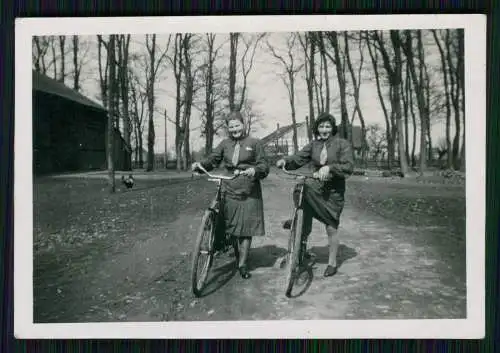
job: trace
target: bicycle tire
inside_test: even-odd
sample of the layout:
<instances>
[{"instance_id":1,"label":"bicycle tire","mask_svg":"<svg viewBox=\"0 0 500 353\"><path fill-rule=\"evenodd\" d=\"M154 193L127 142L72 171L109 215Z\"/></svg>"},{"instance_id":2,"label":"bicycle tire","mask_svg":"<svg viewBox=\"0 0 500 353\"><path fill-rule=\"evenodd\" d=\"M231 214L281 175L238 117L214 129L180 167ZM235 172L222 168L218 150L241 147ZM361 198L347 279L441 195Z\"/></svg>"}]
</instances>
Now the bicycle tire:
<instances>
[{"instance_id":1,"label":"bicycle tire","mask_svg":"<svg viewBox=\"0 0 500 353\"><path fill-rule=\"evenodd\" d=\"M203 216L198 233L192 259L191 276L191 285L193 294L198 297L200 296L206 281L213 259L213 248L216 224L216 213L212 210L206 210ZM208 233L207 261L200 275L198 273L198 267L204 239ZM206 225L210 225L210 231L206 232Z\"/></svg>"},{"instance_id":2,"label":"bicycle tire","mask_svg":"<svg viewBox=\"0 0 500 353\"><path fill-rule=\"evenodd\" d=\"M303 209L295 209L291 227L290 231L290 235L288 245L288 251L286 267L286 290L285 292L286 296L290 296L293 286L295 278L295 271L299 263L299 260L301 248L301 234L303 222Z\"/></svg>"}]
</instances>

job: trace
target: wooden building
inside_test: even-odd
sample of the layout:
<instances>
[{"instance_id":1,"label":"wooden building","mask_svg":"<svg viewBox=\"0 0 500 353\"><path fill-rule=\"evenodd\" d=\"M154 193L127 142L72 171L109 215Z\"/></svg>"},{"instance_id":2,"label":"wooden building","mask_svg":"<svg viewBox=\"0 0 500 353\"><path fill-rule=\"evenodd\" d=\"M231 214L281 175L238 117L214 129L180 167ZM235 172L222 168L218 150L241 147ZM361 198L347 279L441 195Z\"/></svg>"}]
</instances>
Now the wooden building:
<instances>
[{"instance_id":1,"label":"wooden building","mask_svg":"<svg viewBox=\"0 0 500 353\"><path fill-rule=\"evenodd\" d=\"M107 168L106 148L107 134L107 111L100 105L67 86L40 73L33 71L32 88L33 112L32 116L33 126L33 168L35 174L47 174L82 171L101 170ZM130 147L124 140L119 131L115 128L114 153L115 170L131 170L131 152Z\"/></svg>"}]
</instances>

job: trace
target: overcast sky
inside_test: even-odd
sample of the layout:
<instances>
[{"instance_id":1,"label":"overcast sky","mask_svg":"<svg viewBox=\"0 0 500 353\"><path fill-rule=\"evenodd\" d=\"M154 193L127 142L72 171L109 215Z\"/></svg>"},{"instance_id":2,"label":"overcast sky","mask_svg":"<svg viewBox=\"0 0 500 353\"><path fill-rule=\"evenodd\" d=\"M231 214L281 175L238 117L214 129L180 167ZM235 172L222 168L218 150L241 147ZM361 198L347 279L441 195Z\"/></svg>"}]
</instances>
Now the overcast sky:
<instances>
[{"instance_id":1,"label":"overcast sky","mask_svg":"<svg viewBox=\"0 0 500 353\"><path fill-rule=\"evenodd\" d=\"M290 107L286 88L278 75L284 68L269 52L266 45L267 40L280 52L286 51L285 44L289 33L272 33L257 48L253 68L249 75L247 91L248 97L254 102L254 106L263 116L263 125L258 127L253 135L257 137L263 137L275 130L278 122L281 126L291 123ZM373 75L372 64L365 46L364 50L363 79L360 91L360 104L367 124L378 123L384 126L385 122ZM82 36L81 41L86 42L89 48L85 56L85 64L81 73L82 85L82 92L95 100L99 101L100 92L98 82L99 77L97 61L97 42L94 36ZM166 66L156 85L156 109L160 111L167 109L169 117L173 118L175 106L175 83L171 67ZM442 76L435 70L439 68L439 52L430 32L424 30L424 38L426 61L430 65L431 79L435 85L442 84ZM304 75L300 73L297 78L296 87L296 113L298 122L304 121L309 109ZM331 111L340 120L340 105L338 85L334 66L330 64L329 69L331 94L333 102ZM155 152L160 153L164 151L164 115L157 112L155 117L156 137ZM197 128L201 124L198 110L193 110L191 140L193 150L200 148L204 143ZM225 43L221 50L223 54L217 62L218 67L227 66L229 53L228 34L219 34L216 41L220 44ZM145 35L132 35L132 41L130 47L130 53L145 53ZM444 122L433 123L432 133L434 144L444 136ZM360 53L356 43L350 43L350 53L354 68L357 72L360 60ZM168 122L167 127L167 140L169 150L173 149L175 135L173 123ZM164 50L169 35L157 35L157 42L158 50ZM348 100L348 111L350 116L354 107L353 99ZM299 62L303 59L301 50L297 49L296 58ZM71 58L67 57L67 70L71 69ZM346 73L350 82L349 71ZM359 124L359 120L355 120L355 124ZM65 83L71 86L71 81ZM390 109L390 104L387 100L387 105ZM383 87L384 91L389 87Z\"/></svg>"}]
</instances>

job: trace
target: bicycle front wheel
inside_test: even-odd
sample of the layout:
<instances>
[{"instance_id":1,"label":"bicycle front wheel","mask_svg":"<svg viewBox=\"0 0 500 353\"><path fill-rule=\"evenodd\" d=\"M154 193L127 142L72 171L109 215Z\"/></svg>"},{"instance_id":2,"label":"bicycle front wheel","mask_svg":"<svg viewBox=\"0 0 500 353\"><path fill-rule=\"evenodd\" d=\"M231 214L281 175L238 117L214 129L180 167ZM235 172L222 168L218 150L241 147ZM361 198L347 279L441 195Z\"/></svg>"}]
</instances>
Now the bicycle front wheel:
<instances>
[{"instance_id":1,"label":"bicycle front wheel","mask_svg":"<svg viewBox=\"0 0 500 353\"><path fill-rule=\"evenodd\" d=\"M213 259L213 249L217 214L211 210L206 210L202 218L202 221L198 233L192 260L192 271L191 275L192 291L195 296L200 296L205 284Z\"/></svg>"},{"instance_id":2,"label":"bicycle front wheel","mask_svg":"<svg viewBox=\"0 0 500 353\"><path fill-rule=\"evenodd\" d=\"M295 209L294 216L293 216L288 245L288 252L286 268L286 296L290 296L293 287L296 271L298 267L301 248L301 237L303 221L303 209Z\"/></svg>"}]
</instances>

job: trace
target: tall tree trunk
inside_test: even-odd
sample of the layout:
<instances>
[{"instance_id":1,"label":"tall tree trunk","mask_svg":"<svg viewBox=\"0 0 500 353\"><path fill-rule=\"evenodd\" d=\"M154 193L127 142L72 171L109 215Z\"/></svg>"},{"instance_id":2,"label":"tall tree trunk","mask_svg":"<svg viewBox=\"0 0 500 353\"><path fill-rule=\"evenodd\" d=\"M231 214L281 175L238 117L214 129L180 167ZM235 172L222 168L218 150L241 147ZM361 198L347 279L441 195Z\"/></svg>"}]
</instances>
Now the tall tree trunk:
<instances>
[{"instance_id":1,"label":"tall tree trunk","mask_svg":"<svg viewBox=\"0 0 500 353\"><path fill-rule=\"evenodd\" d=\"M155 162L154 149L155 137L154 116L155 96L154 92L155 76L156 35L157 34L151 34L151 45L148 49L149 53L149 71L147 86L148 114L149 114L148 125L148 150L147 171L153 171ZM148 42L148 35L146 35L146 42Z\"/></svg>"},{"instance_id":2,"label":"tall tree trunk","mask_svg":"<svg viewBox=\"0 0 500 353\"><path fill-rule=\"evenodd\" d=\"M458 60L457 69L458 81L460 85L460 92L461 108L463 129L462 138L462 146L460 156L460 171L465 172L466 164L466 146L465 107L465 96L464 63L464 33L463 29L457 29L458 43L458 51L457 56Z\"/></svg>"},{"instance_id":3,"label":"tall tree trunk","mask_svg":"<svg viewBox=\"0 0 500 353\"><path fill-rule=\"evenodd\" d=\"M183 144L184 146L183 169L186 170L191 161L190 140L190 127L191 109L193 98L193 79L191 69L190 45L191 35L186 33L183 42L183 52L185 65L184 66L184 73L186 85L185 89L184 102L184 108L183 127L185 132L184 135L184 140Z\"/></svg>"},{"instance_id":4,"label":"tall tree trunk","mask_svg":"<svg viewBox=\"0 0 500 353\"><path fill-rule=\"evenodd\" d=\"M406 65L405 70L405 79L404 84L401 85L401 94L404 110L404 127L405 133L404 131L405 139L405 153L407 161L410 162L409 145L409 101L408 97L409 93L409 75L408 68Z\"/></svg>"},{"instance_id":5,"label":"tall tree trunk","mask_svg":"<svg viewBox=\"0 0 500 353\"><path fill-rule=\"evenodd\" d=\"M108 71L109 63L108 54L106 57L105 64L103 67L102 58L102 47L105 47L105 43L101 35L97 35L98 43L98 64L100 83L101 96L101 100L105 109L107 109L109 101L108 100Z\"/></svg>"},{"instance_id":6,"label":"tall tree trunk","mask_svg":"<svg viewBox=\"0 0 500 353\"><path fill-rule=\"evenodd\" d=\"M230 111L234 111L236 107L235 104L235 99L236 77L237 69L236 64L238 45L239 37L239 33L234 33L230 33L230 52L229 75L229 107Z\"/></svg>"},{"instance_id":7,"label":"tall tree trunk","mask_svg":"<svg viewBox=\"0 0 500 353\"><path fill-rule=\"evenodd\" d=\"M183 63L182 46L182 34L177 33L175 37L174 57L173 62L174 71L174 75L176 83L176 98L175 119L176 131L175 140L176 162L176 167L177 171L182 171L182 147L184 139L184 133L181 118L181 111L182 99L181 92Z\"/></svg>"},{"instance_id":8,"label":"tall tree trunk","mask_svg":"<svg viewBox=\"0 0 500 353\"><path fill-rule=\"evenodd\" d=\"M321 32L318 32L318 38L319 48L321 56L324 75L325 85L326 94L325 101L325 111L330 112L330 91L329 78L328 65L326 57L326 51L325 47L324 42L323 32L319 31Z\"/></svg>"},{"instance_id":9,"label":"tall tree trunk","mask_svg":"<svg viewBox=\"0 0 500 353\"><path fill-rule=\"evenodd\" d=\"M305 43L303 43L304 52L306 60L306 80L308 97L309 111L308 126L309 124L308 135L309 140L313 139L312 129L314 125L315 119L315 115L313 99L314 95L313 90L313 85L315 73L315 61L316 43L314 39L315 34L312 32L307 32L305 36Z\"/></svg>"},{"instance_id":10,"label":"tall tree trunk","mask_svg":"<svg viewBox=\"0 0 500 353\"><path fill-rule=\"evenodd\" d=\"M426 124L428 120L426 116L425 99L423 87L423 72L420 73L420 82L417 76L414 61L413 54L412 35L410 30L405 30L406 42L404 46L404 51L407 58L407 63L409 66L411 76L417 96L417 104L420 115L421 126L420 147L420 173L423 174L427 167L426 158L426 142L427 128ZM424 57L422 40L421 31L417 31L418 54L420 62L424 62Z\"/></svg>"},{"instance_id":11,"label":"tall tree trunk","mask_svg":"<svg viewBox=\"0 0 500 353\"><path fill-rule=\"evenodd\" d=\"M74 73L73 82L73 86L74 90L79 91L80 89L80 84L79 80L80 74L80 65L78 61L79 47L79 39L78 35L73 35L72 37L73 61Z\"/></svg>"},{"instance_id":12,"label":"tall tree trunk","mask_svg":"<svg viewBox=\"0 0 500 353\"><path fill-rule=\"evenodd\" d=\"M363 39L359 38L359 50L360 56L359 71L358 73L359 77L359 81L356 77L354 69L351 61L349 49L349 43L347 31L344 36L345 56L348 68L350 72L352 82L353 82L354 91L355 107L354 109L357 114L358 118L360 122L362 133L361 132L362 144L362 161L365 162L365 149L366 129L364 117L361 109L359 100L361 80L361 72L363 65L364 59L362 47L362 40Z\"/></svg>"},{"instance_id":13,"label":"tall tree trunk","mask_svg":"<svg viewBox=\"0 0 500 353\"><path fill-rule=\"evenodd\" d=\"M386 125L385 132L387 143L387 150L390 151L393 147L393 141L391 135L391 125L389 116L382 91L380 80L380 75L378 69L378 56L376 53L376 48L372 48L372 44L368 35L367 34L366 39L368 50L372 63L375 76L377 91L382 110L383 111ZM392 155L388 152L388 157L387 161L388 167L391 170L393 162L390 157Z\"/></svg>"},{"instance_id":14,"label":"tall tree trunk","mask_svg":"<svg viewBox=\"0 0 500 353\"><path fill-rule=\"evenodd\" d=\"M66 37L64 36L59 36L60 54L60 61L61 63L60 68L60 72L59 81L63 83L65 82L65 75L66 77L65 68L65 41Z\"/></svg>"},{"instance_id":15,"label":"tall tree trunk","mask_svg":"<svg viewBox=\"0 0 500 353\"><path fill-rule=\"evenodd\" d=\"M215 54L214 50L215 34L207 34L208 53L207 72L206 76L205 93L205 107L206 119L204 132L205 136L205 155L209 154L213 147L214 131L214 109L215 111L214 102L214 72Z\"/></svg>"},{"instance_id":16,"label":"tall tree trunk","mask_svg":"<svg viewBox=\"0 0 500 353\"><path fill-rule=\"evenodd\" d=\"M56 80L60 80L58 79L57 64L57 59L56 48L56 44L55 40L52 40L51 47L52 56L53 70L53 78Z\"/></svg>"},{"instance_id":17,"label":"tall tree trunk","mask_svg":"<svg viewBox=\"0 0 500 353\"><path fill-rule=\"evenodd\" d=\"M122 111L124 139L126 143L130 146L131 132L131 120L129 114L129 80L128 75L129 67L128 69L129 53L129 46L131 35L130 34L126 35L121 35L121 44L120 48L121 56L119 73L120 73L121 98L123 110ZM131 161L127 161L126 165L131 165Z\"/></svg>"},{"instance_id":18,"label":"tall tree trunk","mask_svg":"<svg viewBox=\"0 0 500 353\"><path fill-rule=\"evenodd\" d=\"M432 164L433 158L433 148L431 131L432 125L431 127L430 114L430 94L431 96L430 87L430 79L428 73L427 66L424 61L421 63L423 70L424 74L424 78L425 86L424 84L425 100L425 104L427 123L426 122L427 130L427 134L428 150L427 148L428 156L428 162Z\"/></svg>"},{"instance_id":19,"label":"tall tree trunk","mask_svg":"<svg viewBox=\"0 0 500 353\"><path fill-rule=\"evenodd\" d=\"M446 140L447 162L447 168L452 168L453 164L453 160L451 140L451 109L450 94L448 80L448 70L446 62L447 59L440 40L437 35L436 30L432 30L432 33L440 54L441 66L441 70L443 75L445 94L446 118Z\"/></svg>"},{"instance_id":20,"label":"tall tree trunk","mask_svg":"<svg viewBox=\"0 0 500 353\"><path fill-rule=\"evenodd\" d=\"M453 139L452 146L452 157L453 165L454 169L458 169L459 165L458 157L459 153L460 127L460 111L458 105L457 88L458 84L456 81L456 68L453 63L452 54L451 42L452 40L449 29L446 29L445 45L447 53L446 54L448 66L450 82L450 94L451 100L453 107L454 112L455 128L455 135Z\"/></svg>"},{"instance_id":21,"label":"tall tree trunk","mask_svg":"<svg viewBox=\"0 0 500 353\"><path fill-rule=\"evenodd\" d=\"M348 138L349 132L349 119L347 110L346 99L346 86L344 69L341 63L340 51L338 37L337 32L330 32L330 39L332 46L334 50L335 64L338 82L339 86L341 106L341 121L342 127L341 136L344 138Z\"/></svg>"},{"instance_id":22,"label":"tall tree trunk","mask_svg":"<svg viewBox=\"0 0 500 353\"><path fill-rule=\"evenodd\" d=\"M108 179L109 189L111 193L115 193L115 183L114 160L114 137L115 133L114 123L114 113L115 115L114 106L112 103L114 98L115 92L115 84L114 80L115 74L115 35L111 35L108 44L108 61L110 62L109 71L109 83L110 81L108 99L109 97L109 107L107 129L107 159Z\"/></svg>"},{"instance_id":23,"label":"tall tree trunk","mask_svg":"<svg viewBox=\"0 0 500 353\"><path fill-rule=\"evenodd\" d=\"M400 102L401 102L400 97L402 71L401 42L398 30L390 30L391 41L394 49L395 65L393 74L394 74L392 81L393 87L393 107L397 124L398 144L398 150L401 172L404 177L408 174L408 164L406 156L404 140L403 123Z\"/></svg>"},{"instance_id":24,"label":"tall tree trunk","mask_svg":"<svg viewBox=\"0 0 500 353\"><path fill-rule=\"evenodd\" d=\"M417 132L417 120L414 107L413 94L412 85L415 90L414 86L410 80L409 85L409 102L410 110L412 118L413 134L412 142L411 163L413 168L416 168L417 163L416 160L416 154ZM409 71L409 65L408 67L408 73Z\"/></svg>"}]
</instances>

